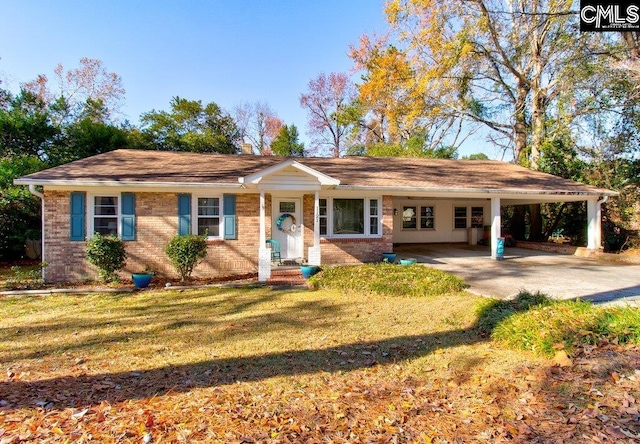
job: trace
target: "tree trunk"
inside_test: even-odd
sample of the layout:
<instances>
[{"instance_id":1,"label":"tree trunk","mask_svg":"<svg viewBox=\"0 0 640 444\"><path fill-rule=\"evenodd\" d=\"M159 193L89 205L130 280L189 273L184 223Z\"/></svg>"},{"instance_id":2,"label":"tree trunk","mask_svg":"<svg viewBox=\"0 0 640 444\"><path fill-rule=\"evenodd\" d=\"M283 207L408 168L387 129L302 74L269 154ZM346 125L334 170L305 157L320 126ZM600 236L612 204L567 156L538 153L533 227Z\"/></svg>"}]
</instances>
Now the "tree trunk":
<instances>
[{"instance_id":1,"label":"tree trunk","mask_svg":"<svg viewBox=\"0 0 640 444\"><path fill-rule=\"evenodd\" d=\"M521 165L525 164L527 156L526 150L527 142L527 131L528 127L526 119L526 100L529 93L529 87L521 81L518 81L517 94L515 106L514 125L514 158L515 162Z\"/></svg>"},{"instance_id":2,"label":"tree trunk","mask_svg":"<svg viewBox=\"0 0 640 444\"><path fill-rule=\"evenodd\" d=\"M531 204L530 207L530 227L529 240L534 242L538 242L542 241L542 223L541 204Z\"/></svg>"},{"instance_id":3,"label":"tree trunk","mask_svg":"<svg viewBox=\"0 0 640 444\"><path fill-rule=\"evenodd\" d=\"M511 223L511 235L517 240L525 240L525 210L524 206L520 205L515 205L513 208L513 217Z\"/></svg>"}]
</instances>

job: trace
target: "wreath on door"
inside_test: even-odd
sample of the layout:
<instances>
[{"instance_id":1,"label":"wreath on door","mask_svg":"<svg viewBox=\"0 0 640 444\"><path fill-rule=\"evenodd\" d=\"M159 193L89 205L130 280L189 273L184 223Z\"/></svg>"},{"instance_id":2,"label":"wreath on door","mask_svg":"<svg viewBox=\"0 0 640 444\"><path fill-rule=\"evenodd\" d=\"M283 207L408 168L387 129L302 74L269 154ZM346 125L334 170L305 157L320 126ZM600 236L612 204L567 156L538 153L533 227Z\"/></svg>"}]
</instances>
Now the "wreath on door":
<instances>
[{"instance_id":1,"label":"wreath on door","mask_svg":"<svg viewBox=\"0 0 640 444\"><path fill-rule=\"evenodd\" d=\"M280 216L276 222L277 227L279 231L288 232L295 232L297 228L296 221L295 217L291 214L287 213L285 213ZM288 228L284 228L283 225L284 221L288 219L291 219L291 223Z\"/></svg>"}]
</instances>

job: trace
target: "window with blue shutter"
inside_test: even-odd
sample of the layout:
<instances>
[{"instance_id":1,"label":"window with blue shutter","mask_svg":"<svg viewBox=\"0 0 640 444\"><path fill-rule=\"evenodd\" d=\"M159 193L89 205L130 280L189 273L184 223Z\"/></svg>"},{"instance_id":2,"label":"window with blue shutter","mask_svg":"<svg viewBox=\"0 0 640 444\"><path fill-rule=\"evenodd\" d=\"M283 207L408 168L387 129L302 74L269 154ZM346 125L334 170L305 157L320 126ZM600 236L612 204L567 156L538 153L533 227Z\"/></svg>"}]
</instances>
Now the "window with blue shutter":
<instances>
[{"instance_id":1,"label":"window with blue shutter","mask_svg":"<svg viewBox=\"0 0 640 444\"><path fill-rule=\"evenodd\" d=\"M236 226L236 196L231 194L224 194L223 197L223 235L224 239L237 239Z\"/></svg>"},{"instance_id":2,"label":"window with blue shutter","mask_svg":"<svg viewBox=\"0 0 640 444\"><path fill-rule=\"evenodd\" d=\"M124 241L132 241L136 240L136 227L135 204L135 193L121 193L121 239Z\"/></svg>"},{"instance_id":3,"label":"window with blue shutter","mask_svg":"<svg viewBox=\"0 0 640 444\"><path fill-rule=\"evenodd\" d=\"M178 234L182 236L191 234L191 194L178 194Z\"/></svg>"},{"instance_id":4,"label":"window with blue shutter","mask_svg":"<svg viewBox=\"0 0 640 444\"><path fill-rule=\"evenodd\" d=\"M72 192L70 196L70 240L75 241L85 241L85 200L86 200L84 192Z\"/></svg>"}]
</instances>

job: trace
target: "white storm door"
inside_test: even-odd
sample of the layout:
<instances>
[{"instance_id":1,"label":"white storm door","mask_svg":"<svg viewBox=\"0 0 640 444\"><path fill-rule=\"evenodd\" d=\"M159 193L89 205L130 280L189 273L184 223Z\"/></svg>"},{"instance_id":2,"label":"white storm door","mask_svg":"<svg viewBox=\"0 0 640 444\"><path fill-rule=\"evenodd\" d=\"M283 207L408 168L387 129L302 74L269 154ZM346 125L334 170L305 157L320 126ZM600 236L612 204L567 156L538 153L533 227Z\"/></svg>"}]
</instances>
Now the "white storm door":
<instances>
[{"instance_id":1,"label":"white storm door","mask_svg":"<svg viewBox=\"0 0 640 444\"><path fill-rule=\"evenodd\" d=\"M282 259L287 259L291 260L303 257L302 229L301 228L302 223L301 198L275 198L274 201L272 215L272 238L280 243Z\"/></svg>"}]
</instances>

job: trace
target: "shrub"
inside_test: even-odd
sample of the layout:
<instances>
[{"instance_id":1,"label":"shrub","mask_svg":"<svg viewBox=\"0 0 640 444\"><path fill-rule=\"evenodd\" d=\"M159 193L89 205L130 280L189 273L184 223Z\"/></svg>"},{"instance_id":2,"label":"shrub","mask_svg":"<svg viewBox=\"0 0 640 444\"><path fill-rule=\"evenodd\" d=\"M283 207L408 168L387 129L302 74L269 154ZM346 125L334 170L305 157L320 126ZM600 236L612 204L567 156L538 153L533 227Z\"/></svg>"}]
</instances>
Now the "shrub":
<instances>
[{"instance_id":1,"label":"shrub","mask_svg":"<svg viewBox=\"0 0 640 444\"><path fill-rule=\"evenodd\" d=\"M485 305L481 311L478 325L491 332L491 337L498 342L511 348L531 351L541 355L552 356L559 347L571 352L577 347L587 344L596 344L604 339L617 343L640 343L640 311L631 307L598 307L584 301L553 301L542 295L523 292L513 301L496 301Z\"/></svg>"},{"instance_id":2,"label":"shrub","mask_svg":"<svg viewBox=\"0 0 640 444\"><path fill-rule=\"evenodd\" d=\"M30 267L12 266L11 268L12 276L8 278L4 284L4 288L15 290L21 289L19 290L37 289L43 287L42 274L42 269L47 266L47 262L42 262L38 268Z\"/></svg>"},{"instance_id":3,"label":"shrub","mask_svg":"<svg viewBox=\"0 0 640 444\"><path fill-rule=\"evenodd\" d=\"M310 286L334 289L345 291L355 291L385 295L406 296L431 296L461 291L466 287L462 279L443 271L420 265L405 266L396 264L383 263L352 266L340 266L324 268L322 272L310 278L308 282Z\"/></svg>"},{"instance_id":4,"label":"shrub","mask_svg":"<svg viewBox=\"0 0 640 444\"><path fill-rule=\"evenodd\" d=\"M99 279L104 282L117 282L119 279L116 272L124 268L127 256L123 241L115 236L104 236L96 232L87 244L87 258L91 264L97 267L99 271Z\"/></svg>"},{"instance_id":5,"label":"shrub","mask_svg":"<svg viewBox=\"0 0 640 444\"><path fill-rule=\"evenodd\" d=\"M196 265L206 257L207 253L206 236L191 235L181 236L177 235L171 239L165 249L165 252L174 268L181 277L181 281L184 281L190 277Z\"/></svg>"}]
</instances>

